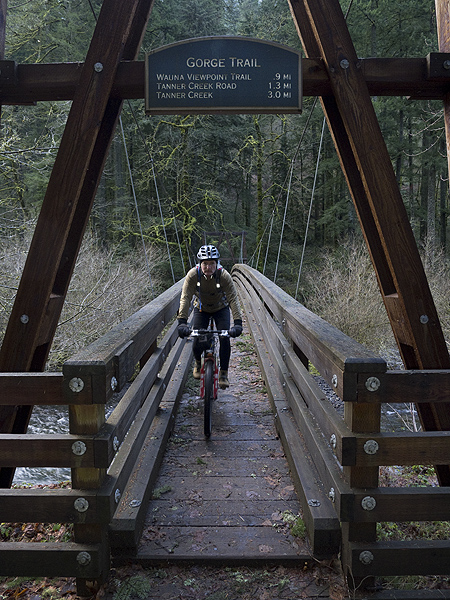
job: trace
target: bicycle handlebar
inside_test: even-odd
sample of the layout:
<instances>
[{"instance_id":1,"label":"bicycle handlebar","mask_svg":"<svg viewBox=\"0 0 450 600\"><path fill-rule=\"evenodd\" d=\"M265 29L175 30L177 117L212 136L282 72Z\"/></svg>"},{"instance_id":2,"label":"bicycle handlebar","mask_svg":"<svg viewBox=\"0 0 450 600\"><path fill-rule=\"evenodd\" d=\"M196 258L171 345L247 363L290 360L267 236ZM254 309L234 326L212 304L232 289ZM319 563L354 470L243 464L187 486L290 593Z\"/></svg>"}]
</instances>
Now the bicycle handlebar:
<instances>
[{"instance_id":1,"label":"bicycle handlebar","mask_svg":"<svg viewBox=\"0 0 450 600\"><path fill-rule=\"evenodd\" d=\"M229 336L229 332L228 330L224 330L202 329L192 329L190 335L193 337L198 337L201 335L209 334L209 333L213 334L217 334L220 337L231 337Z\"/></svg>"}]
</instances>

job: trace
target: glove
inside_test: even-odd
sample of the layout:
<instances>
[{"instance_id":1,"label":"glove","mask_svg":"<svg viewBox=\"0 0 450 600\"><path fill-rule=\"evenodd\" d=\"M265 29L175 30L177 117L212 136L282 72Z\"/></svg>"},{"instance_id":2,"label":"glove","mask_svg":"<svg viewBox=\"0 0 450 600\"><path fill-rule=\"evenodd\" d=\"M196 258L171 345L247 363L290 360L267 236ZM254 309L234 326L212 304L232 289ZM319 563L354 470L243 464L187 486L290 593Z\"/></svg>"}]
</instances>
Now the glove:
<instances>
[{"instance_id":1,"label":"glove","mask_svg":"<svg viewBox=\"0 0 450 600\"><path fill-rule=\"evenodd\" d=\"M187 320L185 319L178 319L178 329L177 327L178 335L181 339L182 338L188 337L190 335L191 331L190 327L187 324Z\"/></svg>"},{"instance_id":2,"label":"glove","mask_svg":"<svg viewBox=\"0 0 450 600\"><path fill-rule=\"evenodd\" d=\"M240 336L242 333L243 329L242 324L242 320L238 319L234 321L234 325L230 328L229 332L229 336L234 338Z\"/></svg>"}]
</instances>

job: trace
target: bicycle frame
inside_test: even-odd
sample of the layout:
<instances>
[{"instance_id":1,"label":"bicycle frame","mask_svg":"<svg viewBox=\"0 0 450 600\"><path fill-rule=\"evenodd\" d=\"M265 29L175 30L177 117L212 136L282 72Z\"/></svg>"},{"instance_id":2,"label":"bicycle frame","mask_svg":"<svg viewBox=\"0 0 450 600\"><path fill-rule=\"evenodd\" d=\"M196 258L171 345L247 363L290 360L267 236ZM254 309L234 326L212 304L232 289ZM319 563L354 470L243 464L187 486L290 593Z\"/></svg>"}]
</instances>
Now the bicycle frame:
<instances>
[{"instance_id":1,"label":"bicycle frame","mask_svg":"<svg viewBox=\"0 0 450 600\"><path fill-rule=\"evenodd\" d=\"M200 338L205 337L204 343L209 341L209 347L202 350L202 362L200 375L200 396L204 401L204 433L206 437L210 437L212 426L212 401L216 399L218 395L219 365L217 354L217 336L229 336L228 330L213 330L210 323L209 329L200 329L191 331L191 336Z\"/></svg>"}]
</instances>

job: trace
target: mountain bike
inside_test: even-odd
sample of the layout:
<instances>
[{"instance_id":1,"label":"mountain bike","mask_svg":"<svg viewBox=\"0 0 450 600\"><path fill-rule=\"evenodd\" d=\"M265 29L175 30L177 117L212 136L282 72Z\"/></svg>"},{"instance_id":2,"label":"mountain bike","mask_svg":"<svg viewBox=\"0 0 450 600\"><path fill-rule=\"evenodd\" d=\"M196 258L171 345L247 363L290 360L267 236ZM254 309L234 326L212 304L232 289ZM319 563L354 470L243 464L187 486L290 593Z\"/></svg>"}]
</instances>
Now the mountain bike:
<instances>
[{"instance_id":1,"label":"mountain bike","mask_svg":"<svg viewBox=\"0 0 450 600\"><path fill-rule=\"evenodd\" d=\"M201 366L200 389L200 396L204 401L204 433L205 437L209 438L212 430L212 406L213 400L217 399L218 391L219 368L218 351L218 337L229 337L229 330L215 330L211 321L208 329L193 329L190 336L198 338L198 343L202 351Z\"/></svg>"}]
</instances>

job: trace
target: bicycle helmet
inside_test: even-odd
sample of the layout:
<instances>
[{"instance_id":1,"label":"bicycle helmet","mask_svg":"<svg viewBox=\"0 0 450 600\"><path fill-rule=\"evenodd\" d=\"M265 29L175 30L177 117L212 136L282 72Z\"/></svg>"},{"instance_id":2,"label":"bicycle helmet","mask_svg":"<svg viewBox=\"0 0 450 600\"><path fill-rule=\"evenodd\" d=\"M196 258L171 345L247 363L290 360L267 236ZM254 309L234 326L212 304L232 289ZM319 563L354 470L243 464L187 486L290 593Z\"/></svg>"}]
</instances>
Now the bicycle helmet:
<instances>
[{"instance_id":1,"label":"bicycle helmet","mask_svg":"<svg viewBox=\"0 0 450 600\"><path fill-rule=\"evenodd\" d=\"M199 262L206 260L214 260L218 261L220 258L219 252L215 246L211 245L203 245L199 250L197 254L197 258Z\"/></svg>"}]
</instances>

